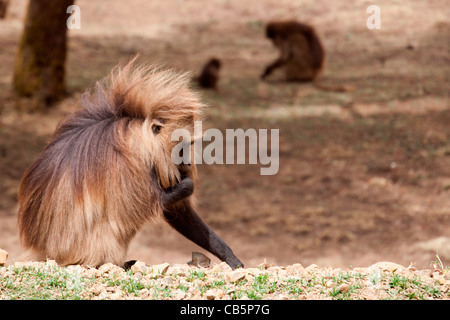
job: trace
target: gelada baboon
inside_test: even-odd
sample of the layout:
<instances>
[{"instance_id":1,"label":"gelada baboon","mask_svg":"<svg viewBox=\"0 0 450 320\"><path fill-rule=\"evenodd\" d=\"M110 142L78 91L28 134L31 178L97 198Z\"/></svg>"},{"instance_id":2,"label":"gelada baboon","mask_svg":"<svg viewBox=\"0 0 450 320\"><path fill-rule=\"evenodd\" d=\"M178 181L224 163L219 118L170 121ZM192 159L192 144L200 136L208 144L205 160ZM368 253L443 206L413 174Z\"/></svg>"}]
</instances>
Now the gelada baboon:
<instances>
[{"instance_id":1,"label":"gelada baboon","mask_svg":"<svg viewBox=\"0 0 450 320\"><path fill-rule=\"evenodd\" d=\"M196 212L193 191L196 178L196 166L187 164L175 165L171 159L171 149L179 142L171 140L171 134L175 129L184 128L193 134L194 121L198 120L203 106L197 94L188 88L189 76L152 67L147 68L136 66L136 58L123 67L116 67L108 78L97 84L94 91L82 94L79 110L59 124L51 140L37 159L27 170L22 179L19 192L19 210L18 221L21 243L38 259L55 259L60 265L79 264L98 266L108 262L124 266L128 244L145 222L161 218L186 237L227 263L233 268L243 265L224 241L213 232L201 219Z\"/></svg>"},{"instance_id":2,"label":"gelada baboon","mask_svg":"<svg viewBox=\"0 0 450 320\"><path fill-rule=\"evenodd\" d=\"M347 88L326 86L319 83L318 78L324 66L325 51L317 34L313 27L306 24L295 21L281 21L277 22L271 22L266 25L266 35L280 51L280 57L267 66L260 78L264 79L268 76L275 70L283 67L287 81L311 81L320 89L335 91L347 91Z\"/></svg>"},{"instance_id":3,"label":"gelada baboon","mask_svg":"<svg viewBox=\"0 0 450 320\"><path fill-rule=\"evenodd\" d=\"M197 80L201 87L206 88L217 90L217 83L219 79L219 73L221 66L221 62L219 59L215 58L211 58L205 65L202 70Z\"/></svg>"}]
</instances>

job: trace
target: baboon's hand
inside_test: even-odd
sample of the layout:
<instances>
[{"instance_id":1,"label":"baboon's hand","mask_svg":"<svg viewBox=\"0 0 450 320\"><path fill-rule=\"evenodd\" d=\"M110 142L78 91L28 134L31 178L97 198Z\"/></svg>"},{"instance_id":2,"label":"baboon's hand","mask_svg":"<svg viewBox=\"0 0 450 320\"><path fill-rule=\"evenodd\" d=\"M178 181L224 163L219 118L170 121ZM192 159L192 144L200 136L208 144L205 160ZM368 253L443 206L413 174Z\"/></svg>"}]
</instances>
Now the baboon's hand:
<instances>
[{"instance_id":1,"label":"baboon's hand","mask_svg":"<svg viewBox=\"0 0 450 320\"><path fill-rule=\"evenodd\" d=\"M178 169L182 178L189 176L189 175L192 170L192 168L191 164L187 164L181 163L183 164L178 165Z\"/></svg>"},{"instance_id":2,"label":"baboon's hand","mask_svg":"<svg viewBox=\"0 0 450 320\"><path fill-rule=\"evenodd\" d=\"M263 73L262 73L260 77L261 79L265 79L272 71L270 67L267 67Z\"/></svg>"},{"instance_id":3,"label":"baboon's hand","mask_svg":"<svg viewBox=\"0 0 450 320\"><path fill-rule=\"evenodd\" d=\"M194 183L192 179L188 177L184 176L181 181L180 183L173 187L173 188L177 190L182 197L186 197L192 195L192 194L194 190Z\"/></svg>"},{"instance_id":4,"label":"baboon's hand","mask_svg":"<svg viewBox=\"0 0 450 320\"><path fill-rule=\"evenodd\" d=\"M192 195L194 188L194 184L191 178L187 177L183 177L181 181L176 185L167 189L163 190L162 195L162 205L165 207L175 203L182 199Z\"/></svg>"}]
</instances>

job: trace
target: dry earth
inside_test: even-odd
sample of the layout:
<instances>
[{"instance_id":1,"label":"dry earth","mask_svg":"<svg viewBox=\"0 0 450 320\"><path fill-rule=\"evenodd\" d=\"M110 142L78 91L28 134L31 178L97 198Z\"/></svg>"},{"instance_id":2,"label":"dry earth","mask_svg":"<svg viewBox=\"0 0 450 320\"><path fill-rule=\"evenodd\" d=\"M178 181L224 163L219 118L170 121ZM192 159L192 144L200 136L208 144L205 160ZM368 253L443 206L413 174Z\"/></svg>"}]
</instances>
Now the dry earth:
<instances>
[{"instance_id":1,"label":"dry earth","mask_svg":"<svg viewBox=\"0 0 450 320\"><path fill-rule=\"evenodd\" d=\"M449 98L450 76L450 41L449 8L444 1L378 1L382 17L382 30L367 30L366 25L368 2L265 0L256 2L235 0L193 1L77 1L82 11L82 29L69 32L69 54L67 68L67 84L71 95L52 109L37 113L25 113L20 109L33 101L15 97L11 92L12 67L22 26L26 0L14 0L5 20L0 20L0 194L0 247L9 251L12 262L20 253L16 224L18 184L24 171L42 149L61 117L76 109L76 102L82 92L109 72L113 66L140 51L142 63L162 62L169 67L196 72L210 56L217 56L224 61L219 93L203 92L208 105L206 126L218 128L280 128L280 166L277 176L259 176L259 165L200 165L200 183L197 188L202 216L230 245L247 267L256 267L263 261L280 266L317 264L321 267L342 268L369 266L379 261L393 261L407 267L413 261L420 270L429 269L437 254L446 267L450 264L450 110ZM315 24L327 50L327 64L323 81L330 84L346 84L355 86L355 92L337 93L320 91L309 84L287 84L275 81L262 82L257 79L265 64L276 57L276 51L264 37L263 25L270 19L294 18ZM189 261L191 251L202 251L166 226L145 226L130 246L129 257L153 266L166 261L175 264Z\"/></svg>"}]
</instances>

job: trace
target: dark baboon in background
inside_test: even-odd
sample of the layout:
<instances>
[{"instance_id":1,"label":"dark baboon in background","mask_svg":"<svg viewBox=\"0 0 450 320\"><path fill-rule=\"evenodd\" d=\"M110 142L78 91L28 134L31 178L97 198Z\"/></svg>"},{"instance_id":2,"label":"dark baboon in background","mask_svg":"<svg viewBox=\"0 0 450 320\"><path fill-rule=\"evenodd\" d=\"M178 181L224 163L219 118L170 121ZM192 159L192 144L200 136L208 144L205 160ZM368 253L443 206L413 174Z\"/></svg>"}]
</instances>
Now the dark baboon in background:
<instances>
[{"instance_id":1,"label":"dark baboon in background","mask_svg":"<svg viewBox=\"0 0 450 320\"><path fill-rule=\"evenodd\" d=\"M266 25L266 35L280 51L280 57L267 66L260 78L264 79L268 76L275 70L283 67L287 81L311 81L320 89L332 91L348 91L352 88L341 86L324 86L318 81L321 73L324 67L325 51L317 34L314 28L306 24L295 21L281 21L277 22L271 22Z\"/></svg>"},{"instance_id":2,"label":"dark baboon in background","mask_svg":"<svg viewBox=\"0 0 450 320\"><path fill-rule=\"evenodd\" d=\"M134 59L123 68L117 67L105 81L98 83L92 93L86 92L81 99L79 111L70 116L59 125L50 142L39 157L26 171L20 184L18 225L22 244L35 258L56 260L60 265L83 264L97 266L109 262L123 266L129 243L144 223L153 219L163 218L174 228L186 237L235 268L242 264L234 255L232 251L201 219L196 212L193 191L196 178L196 168L194 164L175 165L171 158L172 148L179 142L170 140L174 129L184 128L193 134L194 121L198 120L203 106L197 94L188 88L189 76L151 68L136 67Z\"/></svg>"},{"instance_id":3,"label":"dark baboon in background","mask_svg":"<svg viewBox=\"0 0 450 320\"><path fill-rule=\"evenodd\" d=\"M275 69L284 67L287 81L311 81L315 79L322 69L325 56L325 52L321 43L313 27L296 21L283 21L279 22L272 22L266 25L266 35L280 51L280 57L271 64L267 66L261 77L263 79L272 73Z\"/></svg>"},{"instance_id":4,"label":"dark baboon in background","mask_svg":"<svg viewBox=\"0 0 450 320\"><path fill-rule=\"evenodd\" d=\"M334 86L324 85L320 83L319 78L324 66L325 56L325 51L316 32L313 27L303 23L295 21L280 21L268 23L266 27L266 35L280 51L280 57L266 67L260 79L264 79L268 76L275 70L283 67L287 81L312 81L315 86L320 89L330 91L351 91L354 89L350 86Z\"/></svg>"},{"instance_id":5,"label":"dark baboon in background","mask_svg":"<svg viewBox=\"0 0 450 320\"><path fill-rule=\"evenodd\" d=\"M221 61L216 58L212 58L206 63L197 79L201 87L206 88L217 90L217 83L219 79L219 73L221 66Z\"/></svg>"}]
</instances>

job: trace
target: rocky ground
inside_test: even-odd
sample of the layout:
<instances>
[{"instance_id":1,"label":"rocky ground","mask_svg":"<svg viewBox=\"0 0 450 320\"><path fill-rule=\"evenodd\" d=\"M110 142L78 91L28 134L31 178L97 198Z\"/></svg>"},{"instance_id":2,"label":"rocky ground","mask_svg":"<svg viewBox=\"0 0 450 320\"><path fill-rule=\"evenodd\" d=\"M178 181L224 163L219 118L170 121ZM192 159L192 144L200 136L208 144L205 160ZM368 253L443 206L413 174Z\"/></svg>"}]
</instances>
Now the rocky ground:
<instances>
[{"instance_id":1,"label":"rocky ground","mask_svg":"<svg viewBox=\"0 0 450 320\"><path fill-rule=\"evenodd\" d=\"M141 299L158 300L328 300L381 300L407 300L411 299L430 300L450 300L450 271L437 260L431 269L419 270L413 265L406 267L390 262L380 262L365 268L336 269L330 268L321 268L314 264L305 267L300 264L284 266L273 266L264 262L256 268L245 268L232 270L225 262L209 265L209 259L202 266L187 264L171 264L147 265L143 262L137 261L128 271L109 262L97 268L77 265L62 267L52 260L44 262L16 262L7 266L0 267L0 300L22 299L115 300Z\"/></svg>"}]
</instances>

